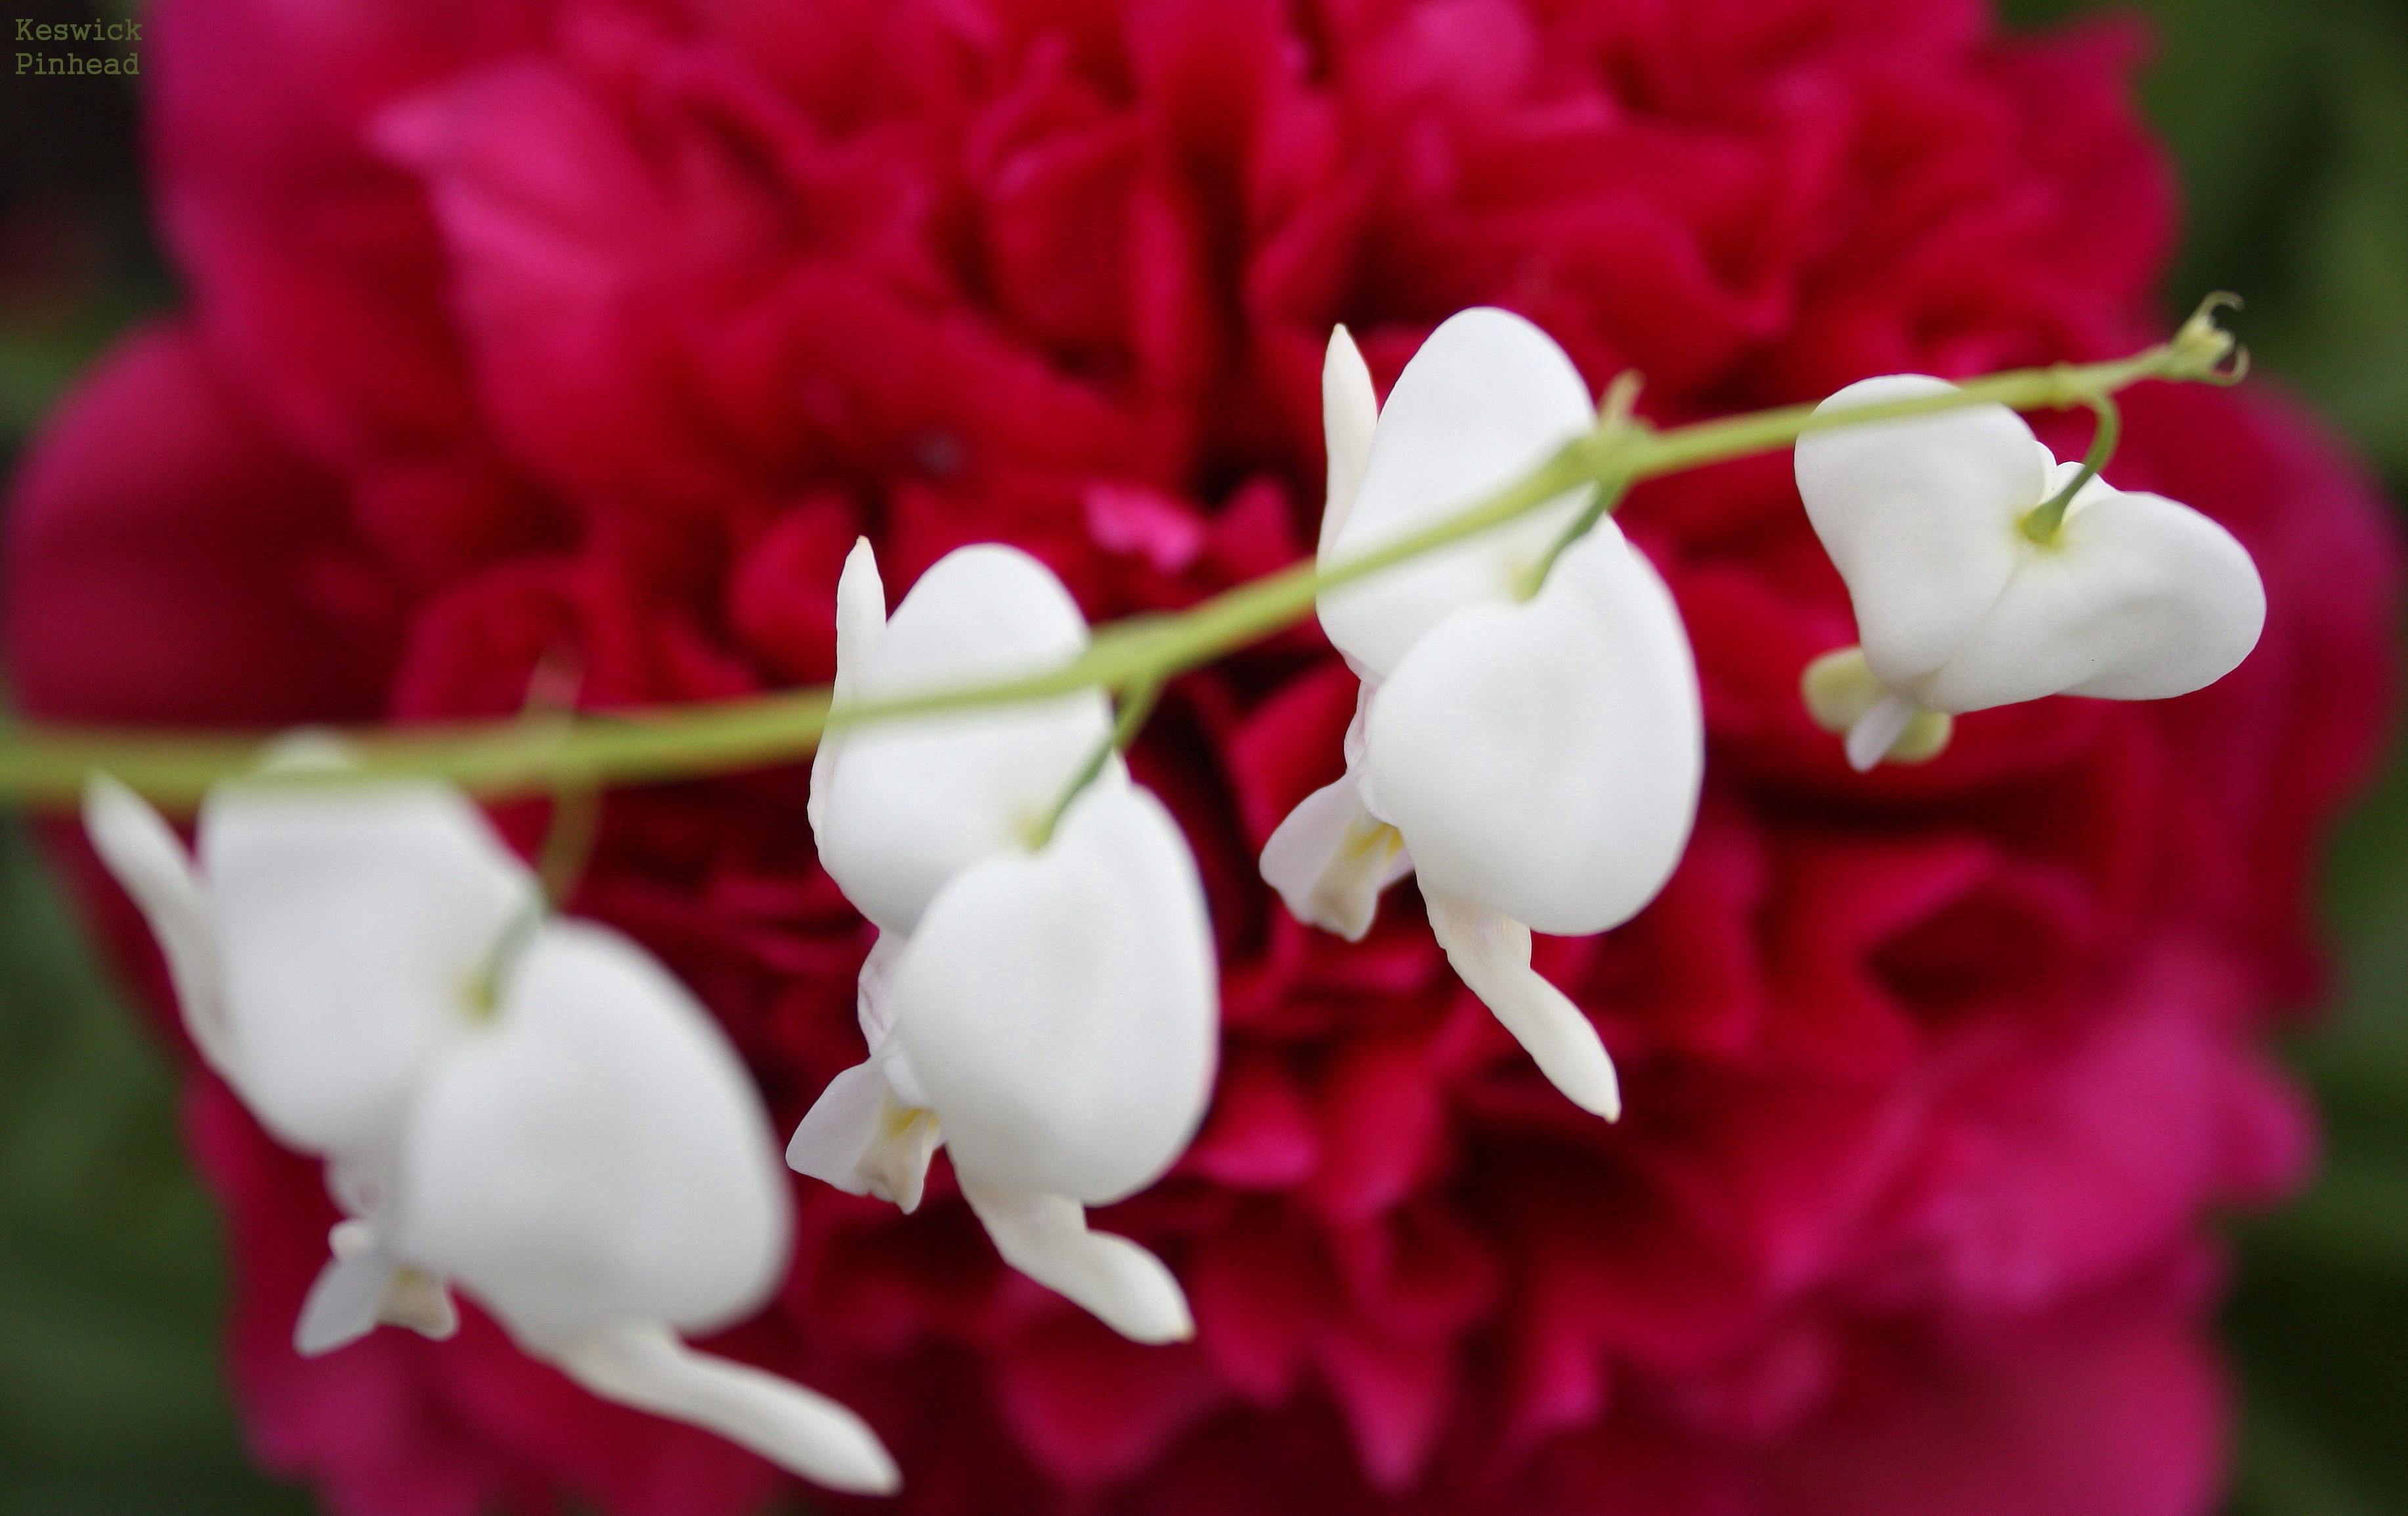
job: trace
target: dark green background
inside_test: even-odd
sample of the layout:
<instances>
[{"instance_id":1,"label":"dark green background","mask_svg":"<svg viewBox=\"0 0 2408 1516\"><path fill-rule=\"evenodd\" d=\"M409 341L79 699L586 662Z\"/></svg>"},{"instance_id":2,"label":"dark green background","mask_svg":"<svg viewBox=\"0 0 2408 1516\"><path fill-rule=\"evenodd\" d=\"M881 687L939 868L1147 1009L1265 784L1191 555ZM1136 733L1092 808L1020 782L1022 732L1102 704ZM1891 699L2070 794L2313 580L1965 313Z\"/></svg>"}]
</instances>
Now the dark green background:
<instances>
[{"instance_id":1,"label":"dark green background","mask_svg":"<svg viewBox=\"0 0 2408 1516\"><path fill-rule=\"evenodd\" d=\"M308 1501L248 1470L218 1377L214 1341L223 1284L211 1214L175 1149L170 1079L95 970L17 826L0 835L0 1516L263 1516L308 1510ZM2251 305L2235 322L2272 379L2304 392L2353 436L2402 497L2408 479L2408 0L2146 0L2159 43L2145 102L2182 163L2190 235L2167 291L2170 312L2212 287L2244 291ZM2408 764L2398 760L2333 848L2326 894L2345 972L2332 1015L2293 1051L2326 1109L2331 1141L2322 1181L2291 1209L2236 1227L2241 1275L2225 1322L2242 1376L2246 1414L2234 1508L2243 1516L2408 1516ZM168 301L171 286L145 243L130 148L130 100L108 80L0 79L0 450L11 453L57 388L130 314ZM2008 14L2027 25L2100 7L2071 0L2012 0ZM12 13L67 20L81 7L21 0Z\"/></svg>"}]
</instances>

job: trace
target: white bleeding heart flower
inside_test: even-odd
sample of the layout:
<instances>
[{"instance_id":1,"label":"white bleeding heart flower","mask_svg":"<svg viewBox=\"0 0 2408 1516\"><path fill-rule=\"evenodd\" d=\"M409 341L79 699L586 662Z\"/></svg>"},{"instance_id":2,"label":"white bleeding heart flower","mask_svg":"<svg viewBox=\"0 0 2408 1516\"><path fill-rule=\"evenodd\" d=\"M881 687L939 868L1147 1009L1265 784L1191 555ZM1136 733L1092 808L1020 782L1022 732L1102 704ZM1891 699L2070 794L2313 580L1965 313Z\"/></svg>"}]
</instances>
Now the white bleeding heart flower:
<instances>
[{"instance_id":1,"label":"white bleeding heart flower","mask_svg":"<svg viewBox=\"0 0 2408 1516\"><path fill-rule=\"evenodd\" d=\"M1116 753L1046 831L1068 787L1111 738L1111 720L1100 691L1046 701L879 722L824 742L812 767L811 818L828 873L882 932L859 978L858 1014L870 1056L832 1080L793 1136L788 1164L840 1188L915 1209L936 1147L946 1146L964 1194L1007 1261L1140 1342L1182 1339L1194 1331L1183 1292L1159 1259L1127 1239L1088 1230L1083 1208L1123 1198L1159 1178L1189 1142L1209 1098L1218 1036L1214 957L1200 881L1184 840L1159 800L1131 784ZM865 540L853 551L839 582L838 703L886 699L1060 666L1085 646L1084 620L1054 575L1024 552L993 544L962 548L930 567L888 620L873 553Z\"/></svg>"},{"instance_id":2,"label":"white bleeding heart flower","mask_svg":"<svg viewBox=\"0 0 2408 1516\"><path fill-rule=\"evenodd\" d=\"M1383 888L1416 871L1434 931L1458 973L1576 1105L1612 1119L1620 1108L1614 1068L1587 1016L1530 966L1530 932L1589 935L1626 922L1660 892L1687 843L1702 779L1702 714L1693 659L1678 611L1661 579L1609 517L1560 554L1535 596L1521 588L1588 502L1587 489L1573 491L1499 528L1343 585L1322 596L1321 622L1362 681L1342 778L1305 799L1267 841L1261 871L1300 919L1356 940L1368 930ZM1381 410L1364 364L1342 327L1333 336L1323 381L1330 479L1318 558L1325 568L1433 525L1526 476L1598 421L1584 381L1558 346L1525 319L1481 307L1444 322L1407 365Z\"/></svg>"},{"instance_id":3,"label":"white bleeding heart flower","mask_svg":"<svg viewBox=\"0 0 2408 1516\"><path fill-rule=\"evenodd\" d=\"M2248 553L2224 528L2186 507L2151 493L2116 491L2094 477L2070 500L2054 538L2038 543L2024 532L2025 518L2080 474L2079 463L2059 464L2015 413L1999 405L1979 405L1922 417L1808 432L1796 444L1796 476L1810 519L1852 594L1861 646L1820 660L1807 677L1807 700L1824 724L1846 731L1849 760L1861 771L1885 757L1928 757L1946 733L1931 713L1962 713L2061 693L2120 699L2163 698L2200 689L2235 667L2256 644L2265 615L2264 589ZM1855 382L1825 401L1817 412L1949 393L1955 387L1927 375L1894 375Z\"/></svg>"},{"instance_id":4,"label":"white bleeding heart flower","mask_svg":"<svg viewBox=\"0 0 2408 1516\"><path fill-rule=\"evenodd\" d=\"M882 1494L898 1487L896 1469L871 1430L844 1407L778 1377L689 1349L679 1334L714 1331L761 1306L783 1270L792 1218L765 1112L749 1077L708 1013L640 948L605 926L547 916L537 882L460 794L433 782L234 783L215 790L200 811L196 862L155 811L120 783L99 777L87 789L86 826L101 856L148 916L166 955L188 1028L204 1057L280 1141L326 1159L330 1189L346 1213L295 1329L296 1348L309 1355L341 1347L385 1321L445 1337L457 1323L447 1285L455 1281L494 1313L522 1346L601 1395L711 1429L831 1488Z\"/></svg>"}]
</instances>

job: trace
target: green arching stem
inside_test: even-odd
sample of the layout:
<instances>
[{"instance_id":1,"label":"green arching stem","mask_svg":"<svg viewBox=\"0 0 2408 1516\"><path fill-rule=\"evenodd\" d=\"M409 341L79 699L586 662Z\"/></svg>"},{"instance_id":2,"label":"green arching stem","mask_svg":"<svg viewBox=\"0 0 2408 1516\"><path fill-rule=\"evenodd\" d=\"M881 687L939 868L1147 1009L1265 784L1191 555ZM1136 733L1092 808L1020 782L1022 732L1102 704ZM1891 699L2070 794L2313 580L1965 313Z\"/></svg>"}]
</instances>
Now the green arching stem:
<instances>
[{"instance_id":1,"label":"green arching stem","mask_svg":"<svg viewBox=\"0 0 2408 1516\"><path fill-rule=\"evenodd\" d=\"M1556 538L1541 560L1528 570L1516 587L1518 599L1527 601L1537 594L1563 552L1591 531L1600 518L1615 509L1629 487L1628 478L1600 477L1584 510ZM1597 427L1598 436L1607 436L1627 431L1646 429L1647 423L1631 419L1642 380L1636 371L1623 370L1609 385Z\"/></svg>"},{"instance_id":2,"label":"green arching stem","mask_svg":"<svg viewBox=\"0 0 2408 1516\"><path fill-rule=\"evenodd\" d=\"M1042 849L1072 803L1102 772L1111 754L1126 751L1149 716L1160 692L1161 679L1143 677L1129 687L1120 699L1113 728L1070 781L1032 839L1032 848Z\"/></svg>"},{"instance_id":3,"label":"green arching stem","mask_svg":"<svg viewBox=\"0 0 2408 1516\"><path fill-rule=\"evenodd\" d=\"M1627 492L1628 480L1615 479L1599 481L1584 509L1551 546L1543 558L1525 574L1516 588L1517 597L1525 602L1534 597L1543 586L1556 561L1573 544L1588 534L1599 520L1616 508Z\"/></svg>"},{"instance_id":4,"label":"green arching stem","mask_svg":"<svg viewBox=\"0 0 2408 1516\"><path fill-rule=\"evenodd\" d=\"M1081 657L1050 673L850 707L835 724L863 724L944 710L1022 702L1092 688L1130 692L1168 679L1303 618L1326 590L1505 523L1584 483L1630 483L1788 445L1806 431L1893 420L1993 403L2022 410L2085 405L2147 378L2232 384L2246 371L2246 355L2212 319L2229 295L2206 300L2172 340L2120 361L2016 370L1970 380L1955 391L1818 415L1803 404L1658 431L1606 418L1512 485L1456 515L1320 572L1309 560L1227 591L1178 614L1143 616L1100 627ZM830 692L824 687L738 699L539 722L518 720L340 733L356 765L343 773L295 773L279 782L322 783L406 776L445 780L489 798L552 791L565 782L600 786L685 778L799 761L830 725ZM30 725L0 734L0 799L73 805L90 773L107 771L162 807L191 808L219 781L253 773L273 734L217 736Z\"/></svg>"},{"instance_id":5,"label":"green arching stem","mask_svg":"<svg viewBox=\"0 0 2408 1516\"><path fill-rule=\"evenodd\" d=\"M566 908L597 837L600 818L600 791L591 783L564 782L554 788L552 811L538 854L537 870L545 899L555 909Z\"/></svg>"},{"instance_id":6,"label":"green arching stem","mask_svg":"<svg viewBox=\"0 0 2408 1516\"><path fill-rule=\"evenodd\" d=\"M2077 474L2063 487L2025 516L2021 529L2030 541L2044 547L2055 540L2071 502L2111 461L2120 439L2120 408L2111 395L2100 393L2084 398L2098 419L2093 439Z\"/></svg>"}]
</instances>

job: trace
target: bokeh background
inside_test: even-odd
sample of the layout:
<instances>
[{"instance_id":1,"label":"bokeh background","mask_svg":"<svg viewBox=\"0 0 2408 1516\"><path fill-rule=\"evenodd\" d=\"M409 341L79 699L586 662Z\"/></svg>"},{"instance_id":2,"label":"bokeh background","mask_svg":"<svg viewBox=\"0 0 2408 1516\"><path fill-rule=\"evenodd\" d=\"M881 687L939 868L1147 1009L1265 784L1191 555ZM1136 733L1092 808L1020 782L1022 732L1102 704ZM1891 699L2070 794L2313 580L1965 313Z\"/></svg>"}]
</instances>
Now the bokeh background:
<instances>
[{"instance_id":1,"label":"bokeh background","mask_svg":"<svg viewBox=\"0 0 2408 1516\"><path fill-rule=\"evenodd\" d=\"M299 1516L308 1499L249 1469L215 1361L223 1283L213 1215L176 1149L172 1080L164 1057L89 953L19 820L0 818L0 1516ZM2170 317L2213 287L2245 292L2250 306L2233 323L2258 356L2260 379L2304 394L2353 439L2400 500L2408 499L2408 0L2006 0L2012 25L2052 26L2095 10L2142 16L2157 39L2143 101L2183 171L2187 236L2165 292ZM2332 846L2324 890L2337 964L2329 1005L2302 1019L2290 1054L2323 1106L2329 1141L2319 1182L2288 1210L2233 1223L2237 1276L2225 1321L2243 1404L2233 1516L2408 1516L2408 758L2396 744L2386 775ZM150 238L141 197L137 94L129 80L0 76L0 467L6 467L53 397L122 325L175 300L175 285ZM15 0L8 20L69 21L138 14L136 7Z\"/></svg>"}]
</instances>

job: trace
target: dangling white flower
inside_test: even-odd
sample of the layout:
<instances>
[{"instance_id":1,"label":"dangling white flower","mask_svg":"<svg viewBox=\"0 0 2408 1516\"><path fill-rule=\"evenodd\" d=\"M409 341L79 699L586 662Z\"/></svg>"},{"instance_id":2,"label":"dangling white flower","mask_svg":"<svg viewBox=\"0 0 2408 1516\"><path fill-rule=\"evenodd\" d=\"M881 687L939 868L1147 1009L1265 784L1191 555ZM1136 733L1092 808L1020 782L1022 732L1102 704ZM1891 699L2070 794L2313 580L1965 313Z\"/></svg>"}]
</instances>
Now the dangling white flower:
<instances>
[{"instance_id":1,"label":"dangling white flower","mask_svg":"<svg viewBox=\"0 0 2408 1516\"><path fill-rule=\"evenodd\" d=\"M1363 682L1341 779L1304 800L1268 840L1261 870L1299 918L1355 940L1368 929L1382 888L1417 871L1433 929L1456 970L1572 1101L1611 1119L1620 1108L1614 1068L1587 1016L1529 966L1531 930L1573 936L1600 932L1629 919L1656 894L1679 860L1694 819L1702 770L1702 719L1694 663L1678 612L1660 578L1609 517L1560 554L1534 597L1520 589L1589 500L1587 489L1571 492L1503 527L1339 587L1321 597L1321 622ZM1325 568L1426 528L1522 478L1598 422L1586 386L1562 350L1526 320L1482 307L1444 322L1408 365L1381 411L1364 364L1342 326L1333 336L1323 379L1330 486L1318 552Z\"/></svg>"},{"instance_id":2,"label":"dangling white flower","mask_svg":"<svg viewBox=\"0 0 2408 1516\"><path fill-rule=\"evenodd\" d=\"M457 1282L494 1313L523 1347L605 1397L710 1428L822 1484L868 1494L896 1489L896 1470L873 1433L847 1409L781 1378L688 1349L678 1334L712 1331L756 1309L782 1272L792 1221L765 1114L751 1080L708 1013L640 948L605 926L546 916L536 880L457 792L429 782L236 783L212 792L198 821L198 866L157 813L122 785L96 777L86 792L86 826L101 856L144 910L165 952L190 1033L204 1057L280 1141L326 1158L330 1189L347 1214L295 1329L302 1353L330 1352L389 1321L441 1338L456 1324L447 1283Z\"/></svg>"},{"instance_id":3,"label":"dangling white flower","mask_svg":"<svg viewBox=\"0 0 2408 1516\"><path fill-rule=\"evenodd\" d=\"M1934 753L1946 738L1946 716L2060 693L2120 699L2164 698L2201 688L2235 667L2255 645L2265 620L2264 590L2247 551L2223 528L2189 508L2153 493L2117 491L2094 477L2070 500L2055 536L2043 544L2025 533L2026 518L2080 474L2079 463L2059 464L2017 415L2000 405L1980 405L1923 417L1809 432L1797 444L1794 466L1808 515L1852 594L1861 645L1819 659L1805 677L1808 702L1825 726L1846 732L1850 762L1866 770L1886 755L1909 761ZM1862 379L1824 401L1819 412L1952 392L1946 381L1918 374Z\"/></svg>"},{"instance_id":4,"label":"dangling white flower","mask_svg":"<svg viewBox=\"0 0 2408 1516\"><path fill-rule=\"evenodd\" d=\"M1124 1237L1088 1231L1083 1208L1122 1198L1158 1179L1190 1140L1209 1097L1218 1033L1214 959L1200 882L1182 837L1157 799L1131 784L1116 753L1046 831L1070 784L1110 740L1111 722L1101 693L1089 691L1047 701L876 723L824 743L813 764L811 814L824 865L882 933L859 977L858 1014L870 1057L834 1079L793 1136L788 1164L845 1190L915 1208L935 1147L947 1146L964 1194L1007 1261L1140 1342L1182 1339L1194 1330L1182 1291L1158 1258ZM838 583L838 706L1057 668L1085 646L1085 622L1057 579L1026 553L993 544L961 549L931 566L888 621L875 559L866 540L854 547Z\"/></svg>"}]
</instances>

